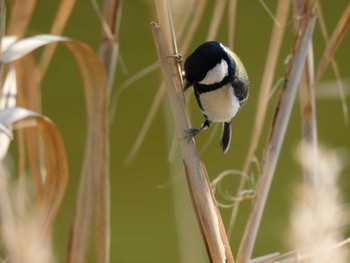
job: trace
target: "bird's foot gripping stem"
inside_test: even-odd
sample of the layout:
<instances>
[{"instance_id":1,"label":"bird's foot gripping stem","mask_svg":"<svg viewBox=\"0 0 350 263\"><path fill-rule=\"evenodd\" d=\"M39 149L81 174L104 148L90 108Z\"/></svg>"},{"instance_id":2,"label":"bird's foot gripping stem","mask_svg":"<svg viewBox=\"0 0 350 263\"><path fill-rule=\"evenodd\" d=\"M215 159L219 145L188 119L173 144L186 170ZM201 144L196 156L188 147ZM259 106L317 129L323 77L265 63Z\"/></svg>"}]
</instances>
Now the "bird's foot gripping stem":
<instances>
[{"instance_id":1,"label":"bird's foot gripping stem","mask_svg":"<svg viewBox=\"0 0 350 263\"><path fill-rule=\"evenodd\" d=\"M189 129L185 131L185 135L183 139L187 139L188 141L188 142L194 138L194 137L200 133L201 129L189 128L191 129Z\"/></svg>"},{"instance_id":2,"label":"bird's foot gripping stem","mask_svg":"<svg viewBox=\"0 0 350 263\"><path fill-rule=\"evenodd\" d=\"M185 130L185 135L183 139L187 139L189 141L191 140L203 130L207 129L211 125L211 121L207 120L205 120L202 125L199 129L193 128L191 128L186 131Z\"/></svg>"}]
</instances>

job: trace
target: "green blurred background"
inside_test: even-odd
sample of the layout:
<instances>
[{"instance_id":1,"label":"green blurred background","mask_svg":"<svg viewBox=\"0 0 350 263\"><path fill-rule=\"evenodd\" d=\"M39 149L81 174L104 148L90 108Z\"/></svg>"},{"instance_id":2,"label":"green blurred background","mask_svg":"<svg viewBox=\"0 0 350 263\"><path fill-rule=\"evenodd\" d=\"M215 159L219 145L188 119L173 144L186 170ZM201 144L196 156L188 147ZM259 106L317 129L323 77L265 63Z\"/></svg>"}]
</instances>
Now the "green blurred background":
<instances>
[{"instance_id":1,"label":"green blurred background","mask_svg":"<svg viewBox=\"0 0 350 263\"><path fill-rule=\"evenodd\" d=\"M111 262L180 262L179 237L177 233L172 184L183 184L184 178L182 174L171 177L168 159L169 150L166 125L169 121L165 114L168 102L166 97L154 119L140 150L130 164L125 164L125 160L144 122L161 80L159 69L129 87L121 96L111 128L110 162L112 227ZM60 44L42 84L43 112L57 124L65 143L69 162L70 178L65 198L56 224L54 244L58 262L62 261L68 238L81 171L86 129L83 88L79 70L69 50ZM265 63L273 22L259 1L238 1L235 38L235 50L244 62L251 81L250 100L233 121L233 137L230 150L226 155L222 155L218 142L220 134L216 132L214 140L201 155L211 179L226 169L242 169L250 139L262 75ZM295 158L295 152L301 133L299 103L294 109L259 233L254 256L258 256L278 251L286 251L286 238L290 205L293 201L293 187L301 178L300 168ZM156 21L155 8L152 1L124 0L120 33L120 59L117 66L115 89L140 70L156 62L157 57L150 28L150 21ZM328 88L336 95L331 98L320 95L317 99L317 111L320 142L332 148L350 149L349 126L345 125L340 101L337 97L337 88L333 85ZM65 31L64 35L83 42L97 51L99 45L101 26L90 1L79 0L75 7ZM39 1L29 31L30 35L49 32L59 1ZM328 29L331 33L349 0L321 0ZM348 32L335 56L342 76L349 84L350 72L350 35ZM294 37L293 21L290 15L276 74L276 81L283 76L286 68L284 62L290 52ZM234 256L237 250L249 211L249 201L244 201L231 240ZM215 1L209 1L208 6L191 46L191 51L205 40ZM198 246L201 255L188 262L206 262L205 249L196 226L189 229L194 252ZM260 146L256 154L260 161L278 92L272 98ZM314 42L316 66L325 47L319 26L316 26ZM188 108L191 112L191 121L194 127L199 126L203 118L198 109L195 100L191 97ZM239 179L237 175L224 180L223 187L233 195ZM217 40L227 44L227 19L224 17ZM348 194L350 181L348 165L341 179L341 188ZM212 130L201 134L196 140L199 150L203 147ZM334 75L329 68L321 81L334 81ZM230 209L222 209L223 221L228 224ZM194 222L193 212L184 208L183 212L189 217L190 225ZM187 191L183 191L184 207L190 207ZM266 5L274 12L277 1L266 1Z\"/></svg>"}]
</instances>

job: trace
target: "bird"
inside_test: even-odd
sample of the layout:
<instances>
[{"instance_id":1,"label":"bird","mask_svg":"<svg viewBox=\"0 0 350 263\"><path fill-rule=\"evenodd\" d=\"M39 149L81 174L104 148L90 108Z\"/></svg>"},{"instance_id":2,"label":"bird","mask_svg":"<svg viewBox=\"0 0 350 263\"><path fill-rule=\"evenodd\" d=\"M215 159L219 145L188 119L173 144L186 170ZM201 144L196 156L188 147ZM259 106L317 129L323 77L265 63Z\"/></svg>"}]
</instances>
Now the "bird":
<instances>
[{"instance_id":1,"label":"bird","mask_svg":"<svg viewBox=\"0 0 350 263\"><path fill-rule=\"evenodd\" d=\"M185 61L183 74L185 79L185 83L183 88L184 92L192 86L199 107L205 119L200 128L191 128L186 131L186 138L192 139L202 131L210 127L212 123L223 123L222 134L220 140L220 145L223 153L227 153L230 145L231 137L231 120L245 104L249 96L249 91L250 87L249 80L245 67L239 57L232 51L219 42L215 41L208 41L198 46L190 56Z\"/></svg>"}]
</instances>

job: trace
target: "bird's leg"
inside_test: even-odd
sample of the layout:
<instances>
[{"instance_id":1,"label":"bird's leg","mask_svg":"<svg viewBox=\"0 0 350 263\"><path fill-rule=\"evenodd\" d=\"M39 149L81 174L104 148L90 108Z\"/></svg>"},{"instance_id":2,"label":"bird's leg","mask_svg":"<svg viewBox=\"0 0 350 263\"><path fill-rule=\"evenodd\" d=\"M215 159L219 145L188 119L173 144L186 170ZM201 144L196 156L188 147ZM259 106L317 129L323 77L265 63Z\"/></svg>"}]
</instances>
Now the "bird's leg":
<instances>
[{"instance_id":1,"label":"bird's leg","mask_svg":"<svg viewBox=\"0 0 350 263\"><path fill-rule=\"evenodd\" d=\"M186 137L189 141L190 140L200 133L201 131L206 129L210 127L211 123L212 122L207 119L202 123L202 124L200 128L199 129L191 128L188 130L186 132L185 139Z\"/></svg>"}]
</instances>

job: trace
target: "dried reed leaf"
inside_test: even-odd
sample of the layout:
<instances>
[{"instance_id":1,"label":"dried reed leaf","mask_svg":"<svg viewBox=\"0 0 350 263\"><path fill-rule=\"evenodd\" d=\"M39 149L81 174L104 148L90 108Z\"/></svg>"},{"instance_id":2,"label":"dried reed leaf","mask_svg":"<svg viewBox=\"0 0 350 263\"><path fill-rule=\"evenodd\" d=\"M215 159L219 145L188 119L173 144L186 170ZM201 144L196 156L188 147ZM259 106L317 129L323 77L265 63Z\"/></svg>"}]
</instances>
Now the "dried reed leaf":
<instances>
[{"instance_id":1,"label":"dried reed leaf","mask_svg":"<svg viewBox=\"0 0 350 263\"><path fill-rule=\"evenodd\" d=\"M0 124L0 129L1 135L4 135L10 138L11 139L13 139L13 135L11 129L10 129L1 123Z\"/></svg>"},{"instance_id":2,"label":"dried reed leaf","mask_svg":"<svg viewBox=\"0 0 350 263\"><path fill-rule=\"evenodd\" d=\"M6 33L9 35L15 35L20 37L24 35L29 24L31 20L34 9L36 4L36 0L27 0L23 1L19 0L13 0L10 2L11 6L10 10L11 12L9 22L8 21L7 26Z\"/></svg>"},{"instance_id":3,"label":"dried reed leaf","mask_svg":"<svg viewBox=\"0 0 350 263\"><path fill-rule=\"evenodd\" d=\"M9 146L12 139L13 139L13 135L12 130L7 127L1 123L0 124L0 161L2 161L5 157L8 151Z\"/></svg>"},{"instance_id":4,"label":"dried reed leaf","mask_svg":"<svg viewBox=\"0 0 350 263\"><path fill-rule=\"evenodd\" d=\"M7 70L7 74L6 74L4 82L1 88L0 101L0 109L8 108L13 107L15 106L17 101L16 99L17 91L16 74L15 70L13 66L10 66Z\"/></svg>"},{"instance_id":5,"label":"dried reed leaf","mask_svg":"<svg viewBox=\"0 0 350 263\"><path fill-rule=\"evenodd\" d=\"M20 84L22 85L18 95L18 105L39 112L39 97L38 89L39 75L35 68L35 63L28 55L26 59L16 63L20 76L18 76L18 81L22 81ZM23 149L19 151L22 164L25 159L25 151L23 150L26 142L30 167L32 174L36 192L41 197L41 168L42 168L39 140L37 134L37 130L35 129L27 129L25 132L26 141L22 135L18 145ZM1 64L13 62L27 55L38 47L57 41L64 41L68 39L64 38L61 38L49 35L39 35L33 37L20 40L9 45L4 52L0 62ZM25 69L22 69L24 65ZM23 171L23 168L19 169Z\"/></svg>"},{"instance_id":6,"label":"dried reed leaf","mask_svg":"<svg viewBox=\"0 0 350 263\"><path fill-rule=\"evenodd\" d=\"M15 36L4 36L1 41L1 53L2 53L19 38Z\"/></svg>"},{"instance_id":7,"label":"dried reed leaf","mask_svg":"<svg viewBox=\"0 0 350 263\"><path fill-rule=\"evenodd\" d=\"M17 106L22 107L37 112L41 112L40 93L40 73L35 65L37 65L35 60L33 54L29 54L20 59L15 61L14 64L16 71L16 78L18 87ZM39 197L41 192L41 174L44 163L43 159L44 159L43 149L36 127L30 128L18 131L22 139L19 142L19 146L25 149L27 151L19 151L20 155L19 158L26 161L28 160L29 169L34 182L34 188Z\"/></svg>"},{"instance_id":8,"label":"dried reed leaf","mask_svg":"<svg viewBox=\"0 0 350 263\"><path fill-rule=\"evenodd\" d=\"M316 76L316 79L320 79L333 57L343 38L350 23L350 4L348 4L337 25L333 32L333 33L330 40L328 41L327 46L319 63Z\"/></svg>"},{"instance_id":9,"label":"dried reed leaf","mask_svg":"<svg viewBox=\"0 0 350 263\"><path fill-rule=\"evenodd\" d=\"M88 47L80 42L69 40L68 38L50 35L39 35L18 41L12 45L4 52L1 63L8 63L20 58L37 48L44 45L52 43L65 41L66 46L70 49L76 60L79 66L83 80L85 90L88 124L88 131L85 156L80 187L78 196L76 212L71 232L69 250L67 255L66 262L72 262L76 263L85 262L92 229L92 221L95 220L96 224L96 245L98 262L109 262L110 226L109 217L110 213L109 209L109 198L110 192L108 163L109 165L108 118L107 79L105 70L94 52Z\"/></svg>"},{"instance_id":10,"label":"dried reed leaf","mask_svg":"<svg viewBox=\"0 0 350 263\"><path fill-rule=\"evenodd\" d=\"M37 113L21 108L8 108L0 111L0 122L7 126L16 124L19 127L25 127L28 125L34 125L38 128L37 130L43 142L45 153L46 177L43 177L41 184L43 194L42 194L38 204L39 211L43 214L44 222L42 222L42 230L44 234L50 236L53 224L55 219L67 185L68 176L67 161L65 153L64 145L57 128L55 126L49 119Z\"/></svg>"},{"instance_id":11,"label":"dried reed leaf","mask_svg":"<svg viewBox=\"0 0 350 263\"><path fill-rule=\"evenodd\" d=\"M9 68L5 77L5 80L1 88L0 99L0 110L13 107L16 105L16 99L17 89L15 71L13 67L9 67ZM3 160L8 152L8 148L12 139L12 129L13 128L2 125L2 127L0 137L0 160Z\"/></svg>"},{"instance_id":12,"label":"dried reed leaf","mask_svg":"<svg viewBox=\"0 0 350 263\"><path fill-rule=\"evenodd\" d=\"M97 262L109 262L110 236L110 199L109 168L109 131L107 78L105 69L93 51L88 47L81 43L72 41L65 43L72 52L80 68L85 90L88 124L88 131L82 175L78 197L75 217L72 228L69 251L67 257L66 262L78 263L86 261L89 238L91 234L91 221L94 217L96 221L96 236Z\"/></svg>"},{"instance_id":13,"label":"dried reed leaf","mask_svg":"<svg viewBox=\"0 0 350 263\"><path fill-rule=\"evenodd\" d=\"M61 0L61 2L56 14L54 21L51 28L50 34L53 35L61 35L66 25L76 2L76 0ZM41 77L43 77L49 65L53 55L56 48L56 44L54 42L53 44L46 47L43 53L38 66L39 70L41 73Z\"/></svg>"},{"instance_id":14,"label":"dried reed leaf","mask_svg":"<svg viewBox=\"0 0 350 263\"><path fill-rule=\"evenodd\" d=\"M258 104L255 117L253 131L250 142L251 141L245 161L243 169L243 174L247 174L249 170L252 161L260 139L264 123L265 123L266 113L270 96L272 86L273 86L274 75L276 70L277 61L279 54L285 29L291 2L290 0L280 0L276 9L276 20L279 21L279 25L275 23L273 27L271 39L268 52L258 98ZM240 203L236 202L233 207L227 232L229 237L231 236L237 215ZM237 190L237 194L244 190L247 177L243 176L241 179Z\"/></svg>"},{"instance_id":15,"label":"dried reed leaf","mask_svg":"<svg viewBox=\"0 0 350 263\"><path fill-rule=\"evenodd\" d=\"M251 257L257 234L272 181L281 148L288 124L298 85L299 85L306 58L310 45L316 18L314 14L308 19L306 19L301 30L301 34L297 34L297 36L293 52L293 57L290 63L286 76L286 80L275 113L266 149L264 153L262 169L262 173L257 184L256 196L253 202L252 209L244 234L238 255L238 263L247 263ZM307 9L304 14L313 13ZM314 8L308 6L307 8Z\"/></svg>"},{"instance_id":16,"label":"dried reed leaf","mask_svg":"<svg viewBox=\"0 0 350 263\"><path fill-rule=\"evenodd\" d=\"M42 46L52 43L57 42L67 41L70 39L63 37L51 35L37 35L35 36L19 40L8 47L2 55L1 59L0 60L0 64L3 64L12 62L28 54L34 50Z\"/></svg>"},{"instance_id":17,"label":"dried reed leaf","mask_svg":"<svg viewBox=\"0 0 350 263\"><path fill-rule=\"evenodd\" d=\"M225 232L221 217L212 193L205 168L200 159L193 143L181 139L180 144L183 154L187 180L193 206L196 212L197 218L207 250L209 258L213 262L234 262L230 247ZM162 29L153 22L152 29L162 70L166 84L171 107L175 122L177 136L181 138L185 130L189 128L188 117L185 107L182 85L181 70L176 59L171 60L170 55L177 55L177 50L173 27L167 1L163 0L156 1L156 6L159 23L162 25Z\"/></svg>"}]
</instances>

